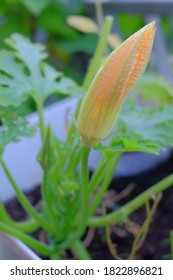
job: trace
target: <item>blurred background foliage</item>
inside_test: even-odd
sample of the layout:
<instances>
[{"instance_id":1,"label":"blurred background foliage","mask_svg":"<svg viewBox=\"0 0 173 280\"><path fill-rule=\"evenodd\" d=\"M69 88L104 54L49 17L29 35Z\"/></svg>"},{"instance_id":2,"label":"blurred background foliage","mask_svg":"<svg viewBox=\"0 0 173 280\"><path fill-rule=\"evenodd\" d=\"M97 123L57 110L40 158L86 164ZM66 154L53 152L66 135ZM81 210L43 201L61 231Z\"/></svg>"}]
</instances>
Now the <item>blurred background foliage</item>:
<instances>
[{"instance_id":1,"label":"blurred background foliage","mask_svg":"<svg viewBox=\"0 0 173 280\"><path fill-rule=\"evenodd\" d=\"M73 65L73 58L71 54L77 53L81 50L87 53L88 50L86 46L89 39L81 40L81 34L69 26L66 20L69 15L74 14L80 14L84 13L84 9L83 0L38 0L40 1L32 0L0 0L0 47L4 47L4 39L9 37L13 33L20 33L31 38L33 41L37 41L45 44L54 64L68 75L80 81L80 79L74 69L69 65ZM94 49L96 43L96 39L93 48ZM67 45L67 48L63 47ZM68 48L70 44L71 48Z\"/></svg>"},{"instance_id":2,"label":"blurred background foliage","mask_svg":"<svg viewBox=\"0 0 173 280\"><path fill-rule=\"evenodd\" d=\"M20 33L30 38L35 42L40 42L46 45L48 53L50 54L50 62L59 70L64 72L64 74L74 79L77 83L81 84L88 64L88 62L95 50L98 40L98 34L90 33L83 33L67 24L67 18L71 15L86 15L90 17L84 0L4 0L0 0L0 47L3 48L4 44L4 39L9 37L13 33ZM123 40L139 29L145 24L143 16L124 13L116 14L116 21L120 35ZM166 40L169 47L169 53L173 52L173 38L172 34L173 24L173 19L168 17L162 18L162 25Z\"/></svg>"}]
</instances>

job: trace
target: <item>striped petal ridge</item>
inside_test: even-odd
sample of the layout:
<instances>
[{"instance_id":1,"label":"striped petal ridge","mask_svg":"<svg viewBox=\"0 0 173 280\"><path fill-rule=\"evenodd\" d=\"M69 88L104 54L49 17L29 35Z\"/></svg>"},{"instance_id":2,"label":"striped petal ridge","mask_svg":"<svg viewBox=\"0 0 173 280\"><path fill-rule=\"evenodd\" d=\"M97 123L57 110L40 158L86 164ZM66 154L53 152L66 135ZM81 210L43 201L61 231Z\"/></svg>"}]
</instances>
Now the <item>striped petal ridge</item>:
<instances>
[{"instance_id":1,"label":"striped petal ridge","mask_svg":"<svg viewBox=\"0 0 173 280\"><path fill-rule=\"evenodd\" d=\"M151 53L155 30L155 22L152 22L147 25L130 37L114 51L112 53L102 67L98 72L92 82L86 94L81 106L78 119L78 129L83 142L86 146L92 146L102 138L111 130L115 123L119 112L124 101L129 92L145 70Z\"/></svg>"}]
</instances>

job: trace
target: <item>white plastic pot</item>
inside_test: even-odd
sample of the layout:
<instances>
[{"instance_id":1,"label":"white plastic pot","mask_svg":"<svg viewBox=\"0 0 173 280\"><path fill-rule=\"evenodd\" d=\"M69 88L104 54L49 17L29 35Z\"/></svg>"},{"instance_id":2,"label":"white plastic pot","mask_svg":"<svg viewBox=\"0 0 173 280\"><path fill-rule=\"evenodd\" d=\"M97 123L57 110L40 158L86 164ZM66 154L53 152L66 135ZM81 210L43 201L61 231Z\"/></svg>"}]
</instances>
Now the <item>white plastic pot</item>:
<instances>
[{"instance_id":1,"label":"white plastic pot","mask_svg":"<svg viewBox=\"0 0 173 280\"><path fill-rule=\"evenodd\" d=\"M10 236L2 232L0 232L0 260L38 260L40 259L35 252L34 252L26 245L21 241Z\"/></svg>"}]
</instances>

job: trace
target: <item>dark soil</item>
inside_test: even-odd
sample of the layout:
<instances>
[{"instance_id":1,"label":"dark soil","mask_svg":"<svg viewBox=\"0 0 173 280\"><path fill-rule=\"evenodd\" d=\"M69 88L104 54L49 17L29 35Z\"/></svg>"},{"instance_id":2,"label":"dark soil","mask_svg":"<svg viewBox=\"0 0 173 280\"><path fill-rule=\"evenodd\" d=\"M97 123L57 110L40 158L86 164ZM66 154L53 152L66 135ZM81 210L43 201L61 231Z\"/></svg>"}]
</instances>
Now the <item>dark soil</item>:
<instances>
[{"instance_id":1,"label":"dark soil","mask_svg":"<svg viewBox=\"0 0 173 280\"><path fill-rule=\"evenodd\" d=\"M173 230L173 187L165 191L154 216L146 239L142 246L136 255L136 259L146 260L147 259L171 259L170 250L170 243L169 239L170 231ZM106 195L104 201L107 207L107 211L111 211L116 206L120 206L127 202L156 182L170 174L173 173L173 154L169 160L150 171L134 177L124 178L113 180L109 191ZM116 247L117 252L121 258L128 258L133 242L135 233L135 229L142 225L145 219L146 215L145 207L142 207L130 216L129 220L133 222L134 226L129 230L126 225L117 225L111 226L111 238L112 242ZM106 236L105 229L104 228L93 231L89 229L84 238L90 253L93 259L113 259L106 242ZM6 207L12 218L18 221L26 219L26 214L23 210L15 198L14 200L7 203ZM26 193L29 199L35 207L39 207L40 195L40 188L36 187L31 193ZM121 199L118 203L114 204L112 197L116 198L120 192L124 189L130 190L131 186L133 186L133 190L126 197ZM40 239L44 238L44 233L39 231L33 235L35 235Z\"/></svg>"}]
</instances>

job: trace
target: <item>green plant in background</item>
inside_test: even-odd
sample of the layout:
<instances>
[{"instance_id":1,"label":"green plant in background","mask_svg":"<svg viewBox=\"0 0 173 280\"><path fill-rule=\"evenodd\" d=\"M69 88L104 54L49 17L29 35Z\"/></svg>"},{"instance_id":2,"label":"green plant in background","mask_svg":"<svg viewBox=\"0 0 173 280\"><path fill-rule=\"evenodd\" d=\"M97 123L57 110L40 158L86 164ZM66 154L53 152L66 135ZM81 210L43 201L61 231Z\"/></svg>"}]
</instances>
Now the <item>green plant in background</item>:
<instances>
[{"instance_id":1,"label":"green plant in background","mask_svg":"<svg viewBox=\"0 0 173 280\"><path fill-rule=\"evenodd\" d=\"M152 46L155 28L154 23L149 24L133 35L108 57L99 71L112 23L112 17L106 17L96 51L83 83L83 91L73 81L65 77L45 62L46 55L43 45L34 44L21 35L13 35L6 42L10 48L0 53L0 116L1 121L0 140L0 162L2 167L13 187L20 203L27 213L29 217L27 221L16 222L10 218L2 202L0 204L0 230L18 238L43 255L53 259L61 259L64 250L70 249L77 259L90 259L90 256L82 241L82 237L88 227L106 227L108 245L112 251L109 234L109 227L111 223L126 222L129 215L141 206L146 203L146 219L135 239L129 258L134 258L146 235L152 218L160 199L160 193L173 184L173 174L167 177L112 213L106 214L106 209L103 209L103 215L97 217L96 212L111 181L119 160L124 152L135 151L140 151L159 154L161 150L168 146L172 146L173 126L173 108L166 101L164 106L156 106L142 109L132 97L123 104L128 93L143 73L148 62ZM28 137L33 135L36 128L29 125L25 118L21 116L17 108L30 97L38 110L39 122L39 127L42 143L37 159L43 170L43 180L41 189L42 201L42 208L38 213L17 185L3 158L3 152L8 143L17 141L22 137ZM66 141L61 141L55 137L50 125L46 126L44 121L43 106L46 99L53 94L72 95L79 99L79 104L75 115L76 123L71 125L68 129L68 135ZM88 176L88 159L91 148L99 151L102 155L101 159L91 177ZM44 244L28 234L35 231L39 228L44 229L48 234L48 243ZM105 146L101 141L105 137L110 138ZM108 136L113 126L117 120L116 129ZM154 199L153 207L149 205L149 199ZM113 250L114 257L119 258Z\"/></svg>"},{"instance_id":2,"label":"green plant in background","mask_svg":"<svg viewBox=\"0 0 173 280\"><path fill-rule=\"evenodd\" d=\"M73 38L76 36L76 32L71 29L66 22L66 17L72 13L76 12L81 10L82 6L83 0L76 0L72 2L68 0L67 1L55 0L42 0L38 1L30 0L2 0L0 7L1 24L2 30L1 35L1 39L5 38L12 33L17 32L22 32L26 33L31 36L35 36L39 28L43 28L44 30L49 32L48 36L56 35L65 38Z\"/></svg>"},{"instance_id":3,"label":"green plant in background","mask_svg":"<svg viewBox=\"0 0 173 280\"><path fill-rule=\"evenodd\" d=\"M73 65L73 59L71 51L62 47L61 46L61 42L68 41L68 44L76 45L75 53L78 51L83 50L77 47L77 42L80 41L81 34L76 31L67 24L66 18L73 13L82 13L84 9L83 0L75 0L73 1L69 0L65 1L59 0L41 0L37 1L33 0L2 0L0 4L0 45L4 47L4 39L15 33L20 33L29 37L36 42L40 42L44 43L49 51L50 58L55 65L64 70L66 74L70 74L78 80L80 75L74 69L75 66L70 67L70 61ZM92 54L97 42L97 38L95 38L95 42L92 47Z\"/></svg>"},{"instance_id":4,"label":"green plant in background","mask_svg":"<svg viewBox=\"0 0 173 280\"><path fill-rule=\"evenodd\" d=\"M99 34L100 30L99 29L99 25L97 24L91 19L87 17L83 16L78 16L72 15L67 18L67 20L68 24L78 30L83 33L92 33L100 35ZM108 37L108 43L112 48L113 49L117 48L122 42L121 37L120 39L119 35L114 34L110 34Z\"/></svg>"},{"instance_id":5,"label":"green plant in background","mask_svg":"<svg viewBox=\"0 0 173 280\"><path fill-rule=\"evenodd\" d=\"M144 24L144 20L143 16L137 15L131 15L127 13L120 13L116 15L118 16L117 17L118 21L122 34L123 38L126 37L124 38L128 37L131 33L133 33L137 30L141 28ZM131 24L126 24L129 23Z\"/></svg>"}]
</instances>

